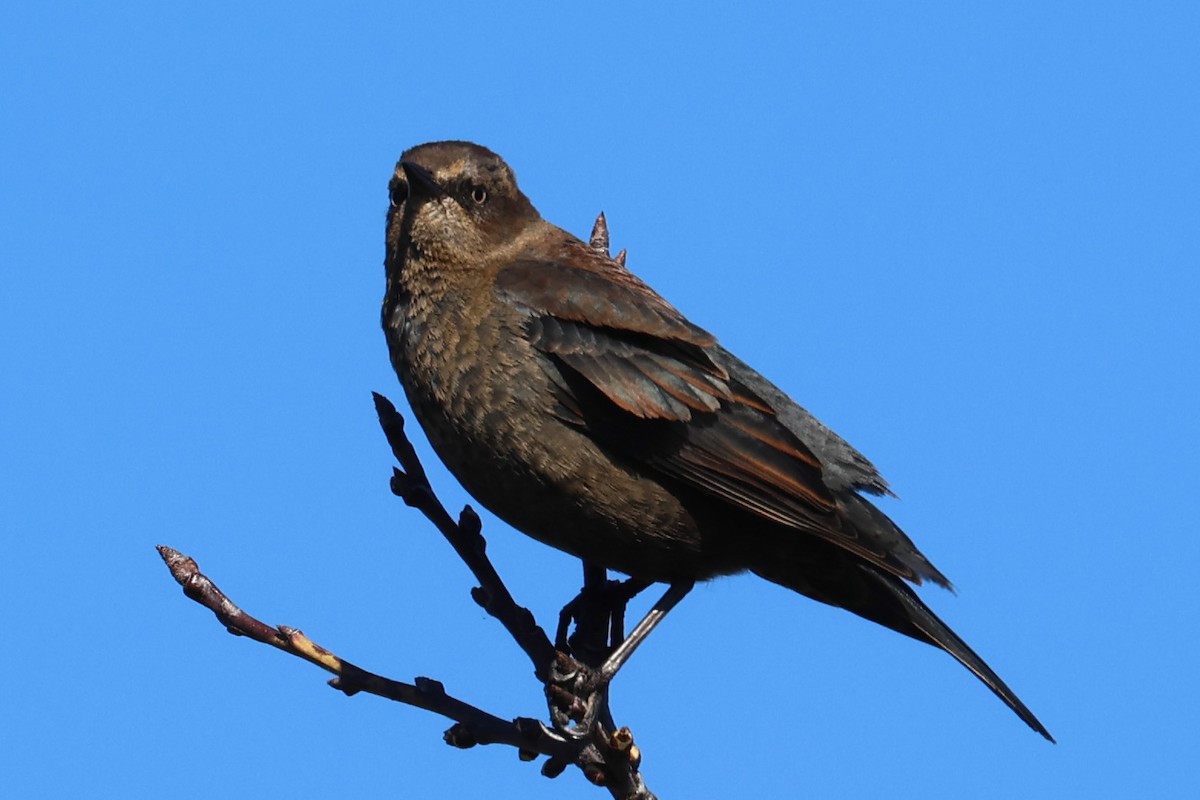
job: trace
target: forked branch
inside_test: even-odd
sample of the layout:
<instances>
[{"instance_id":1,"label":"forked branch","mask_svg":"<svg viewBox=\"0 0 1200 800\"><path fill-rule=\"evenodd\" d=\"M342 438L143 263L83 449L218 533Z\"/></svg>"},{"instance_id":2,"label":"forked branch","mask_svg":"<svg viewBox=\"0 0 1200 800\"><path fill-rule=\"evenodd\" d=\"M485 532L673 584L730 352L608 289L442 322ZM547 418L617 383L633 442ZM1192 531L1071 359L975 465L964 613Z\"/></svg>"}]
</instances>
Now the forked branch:
<instances>
[{"instance_id":1,"label":"forked branch","mask_svg":"<svg viewBox=\"0 0 1200 800\"><path fill-rule=\"evenodd\" d=\"M455 721L443 738L454 747L468 748L478 744L505 744L516 748L523 761L546 756L541 773L553 778L574 763L588 779L621 800L655 800L639 773L641 754L628 728L617 728L609 708L607 681L597 681L595 668L622 642L625 603L647 584L637 581L609 582L602 568L585 565L585 589L561 611L557 649L529 610L517 604L487 556L478 515L467 505L455 521L438 499L405 432L403 418L384 396L373 394L380 423L400 467L393 470L391 491L425 515L448 541L479 583L470 594L483 609L502 623L533 664L536 677L545 686L552 726L526 716L507 721L448 694L439 681L418 676L412 684L398 681L364 670L316 643L296 628L268 625L239 608L200 569L192 558L164 545L157 549L186 596L210 610L230 633L248 637L315 664L336 676L328 684L349 696L363 692L430 711ZM592 244L608 253L607 227L601 214L593 231ZM575 633L566 635L572 621ZM624 251L617 258L624 264Z\"/></svg>"}]
</instances>

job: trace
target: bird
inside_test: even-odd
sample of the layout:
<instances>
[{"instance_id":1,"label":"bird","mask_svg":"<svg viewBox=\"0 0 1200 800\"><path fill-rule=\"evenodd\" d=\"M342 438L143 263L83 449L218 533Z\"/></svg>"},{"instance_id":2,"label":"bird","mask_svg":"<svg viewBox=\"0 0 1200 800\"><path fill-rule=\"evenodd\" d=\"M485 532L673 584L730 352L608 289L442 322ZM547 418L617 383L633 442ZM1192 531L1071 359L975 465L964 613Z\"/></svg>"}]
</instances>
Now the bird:
<instances>
[{"instance_id":1,"label":"bird","mask_svg":"<svg viewBox=\"0 0 1200 800\"><path fill-rule=\"evenodd\" d=\"M758 372L721 346L715 336L693 323L607 251L549 223L519 189L514 172L496 152L464 140L420 144L403 152L389 182L382 322L390 358L414 414L436 454L471 496L513 528L563 552L643 581L667 583L684 595L694 582L746 572L942 649L964 665L1032 729L1054 742L1048 730L991 668L919 598L911 585L952 586L898 526L866 497L891 494L888 484L867 458Z\"/></svg>"}]
</instances>

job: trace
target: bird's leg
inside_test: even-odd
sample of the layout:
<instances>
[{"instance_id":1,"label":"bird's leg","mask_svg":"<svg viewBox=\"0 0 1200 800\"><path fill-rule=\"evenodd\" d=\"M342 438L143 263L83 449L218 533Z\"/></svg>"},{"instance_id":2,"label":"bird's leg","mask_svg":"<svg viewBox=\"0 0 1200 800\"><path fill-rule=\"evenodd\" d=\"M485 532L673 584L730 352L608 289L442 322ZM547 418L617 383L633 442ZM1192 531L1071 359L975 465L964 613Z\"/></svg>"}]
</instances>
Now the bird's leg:
<instances>
[{"instance_id":1,"label":"bird's leg","mask_svg":"<svg viewBox=\"0 0 1200 800\"><path fill-rule=\"evenodd\" d=\"M608 632L613 609L613 599L610 595L610 586L605 568L583 561L584 582L579 594L564 606L560 614L555 644L557 650L573 657L585 665L592 666L599 664L609 651ZM570 633L570 626L573 621L575 625L574 633Z\"/></svg>"},{"instance_id":2,"label":"bird's leg","mask_svg":"<svg viewBox=\"0 0 1200 800\"><path fill-rule=\"evenodd\" d=\"M607 572L602 566L583 561L584 583L579 593L562 608L554 644L558 654L550 670L546 689L553 723L560 732L576 738L584 738L590 734L598 719L608 716L606 686L596 690L580 691L580 685L595 686L594 672L611 651L609 640L616 597L612 589L620 584L608 582ZM624 603L618 602L622 611Z\"/></svg>"},{"instance_id":3,"label":"bird's leg","mask_svg":"<svg viewBox=\"0 0 1200 800\"><path fill-rule=\"evenodd\" d=\"M651 582L633 578L622 581L608 580L604 567L584 562L584 584L579 594L564 606L560 614L555 647L561 653L551 668L547 689L552 718L557 729L572 736L586 736L597 721L612 723L607 708L607 687L611 677L602 677L604 668L618 651L622 652L620 663L624 662L657 621L679 598L662 607L664 600L654 607L659 616L649 624L644 620L635 631L636 641L628 642L624 635L624 616L628 601L649 586ZM576 630L568 635L572 621Z\"/></svg>"},{"instance_id":4,"label":"bird's leg","mask_svg":"<svg viewBox=\"0 0 1200 800\"><path fill-rule=\"evenodd\" d=\"M597 676L600 686L609 683L638 647L674 606L690 592L694 585L694 581L673 582L664 594L624 640L614 649L601 667Z\"/></svg>"},{"instance_id":5,"label":"bird's leg","mask_svg":"<svg viewBox=\"0 0 1200 800\"><path fill-rule=\"evenodd\" d=\"M609 580L603 567L584 562L584 584L578 595L561 609L554 645L558 651L571 656L590 668L597 668L624 639L624 617L627 604L632 598L649 586L651 582L632 578L623 581ZM571 622L575 622L575 631L569 634Z\"/></svg>"},{"instance_id":6,"label":"bird's leg","mask_svg":"<svg viewBox=\"0 0 1200 800\"><path fill-rule=\"evenodd\" d=\"M627 606L629 601L651 585L653 582L635 578L629 578L622 581L609 581L606 585L606 600L608 604L608 632L605 654L609 654L623 643L625 639L624 625Z\"/></svg>"}]
</instances>

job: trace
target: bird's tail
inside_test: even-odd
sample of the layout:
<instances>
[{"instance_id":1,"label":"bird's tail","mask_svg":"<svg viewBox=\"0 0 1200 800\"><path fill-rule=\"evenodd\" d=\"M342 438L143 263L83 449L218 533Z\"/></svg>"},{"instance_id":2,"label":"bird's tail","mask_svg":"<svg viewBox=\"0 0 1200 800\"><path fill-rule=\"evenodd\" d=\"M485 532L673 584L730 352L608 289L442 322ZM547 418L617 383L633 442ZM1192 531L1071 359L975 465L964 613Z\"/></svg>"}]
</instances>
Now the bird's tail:
<instances>
[{"instance_id":1,"label":"bird's tail","mask_svg":"<svg viewBox=\"0 0 1200 800\"><path fill-rule=\"evenodd\" d=\"M900 631L943 649L979 678L989 689L1007 705L1031 728L1053 743L1055 739L1038 719L997 674L947 625L934 614L910 588L897 578L883 573L867 565L865 571L888 590L903 607L909 622L914 630Z\"/></svg>"},{"instance_id":2,"label":"bird's tail","mask_svg":"<svg viewBox=\"0 0 1200 800\"><path fill-rule=\"evenodd\" d=\"M973 673L1029 726L1051 742L1056 741L1038 719L993 670L955 633L931 611L901 579L864 562L853 564L841 559L824 562L829 571L796 571L785 558L753 569L760 576L823 602L843 608L916 639L936 646L947 652Z\"/></svg>"}]
</instances>

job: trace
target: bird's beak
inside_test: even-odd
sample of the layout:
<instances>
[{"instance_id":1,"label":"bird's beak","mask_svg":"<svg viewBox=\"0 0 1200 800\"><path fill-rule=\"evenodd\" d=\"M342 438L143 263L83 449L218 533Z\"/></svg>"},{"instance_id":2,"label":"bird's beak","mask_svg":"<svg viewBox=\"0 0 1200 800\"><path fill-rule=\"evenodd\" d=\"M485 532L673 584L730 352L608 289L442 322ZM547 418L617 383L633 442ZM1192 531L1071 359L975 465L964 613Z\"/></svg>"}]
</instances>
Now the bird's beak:
<instances>
[{"instance_id":1,"label":"bird's beak","mask_svg":"<svg viewBox=\"0 0 1200 800\"><path fill-rule=\"evenodd\" d=\"M403 161L399 164L408 178L410 195L417 195L431 198L439 196L443 193L429 170L413 162Z\"/></svg>"}]
</instances>

